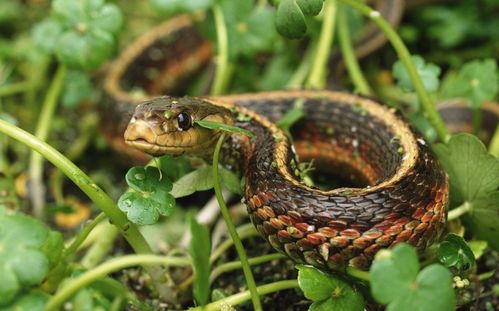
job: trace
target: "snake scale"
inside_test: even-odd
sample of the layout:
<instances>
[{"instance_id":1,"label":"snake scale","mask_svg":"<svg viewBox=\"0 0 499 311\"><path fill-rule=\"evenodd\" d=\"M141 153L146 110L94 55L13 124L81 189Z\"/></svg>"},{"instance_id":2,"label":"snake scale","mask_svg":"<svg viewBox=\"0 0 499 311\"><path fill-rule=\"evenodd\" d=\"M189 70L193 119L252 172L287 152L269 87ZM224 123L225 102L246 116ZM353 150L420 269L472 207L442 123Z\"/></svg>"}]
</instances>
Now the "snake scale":
<instances>
[{"instance_id":1,"label":"snake scale","mask_svg":"<svg viewBox=\"0 0 499 311\"><path fill-rule=\"evenodd\" d=\"M446 218L449 188L447 178L440 165L423 139L415 133L397 112L374 100L342 92L320 91L286 91L198 98L165 96L157 98L134 96L130 90L143 89L148 94L160 94L166 90L181 93L181 85L207 63L211 56L211 47L192 26L188 18L181 16L157 28L139 39L124 52L110 70L105 82L105 89L112 99L115 119L107 122L110 143L134 156L139 155L123 146L123 141L116 139L123 131L129 118L122 117L134 107L135 111L125 133L126 144L151 155L170 154L190 154L206 156L212 151L220 132L203 128L195 123L199 120L210 120L245 128L256 135L255 140L239 134L230 134L226 140L222 151L225 164L245 176L244 200L251 220L257 229L274 248L286 254L296 262L306 263L328 270L341 270L348 266L367 269L379 249L391 247L401 242L408 242L421 251L436 240L443 230ZM350 186L327 190L308 186L301 181L297 157L302 161L312 161L320 171L345 181ZM298 103L303 105L304 115L292 129L293 143L275 124ZM377 38L377 33L369 32L368 38Z\"/></svg>"}]
</instances>

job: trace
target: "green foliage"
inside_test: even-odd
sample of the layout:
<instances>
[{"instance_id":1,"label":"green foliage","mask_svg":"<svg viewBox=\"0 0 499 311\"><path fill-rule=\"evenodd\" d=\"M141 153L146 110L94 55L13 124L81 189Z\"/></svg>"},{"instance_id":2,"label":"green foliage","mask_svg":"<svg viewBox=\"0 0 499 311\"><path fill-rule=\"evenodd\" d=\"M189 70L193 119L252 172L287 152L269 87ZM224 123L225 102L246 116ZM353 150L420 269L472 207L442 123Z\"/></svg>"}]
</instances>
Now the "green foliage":
<instances>
[{"instance_id":1,"label":"green foliage","mask_svg":"<svg viewBox=\"0 0 499 311\"><path fill-rule=\"evenodd\" d=\"M68 108L73 108L78 105L82 101L91 99L93 95L94 90L88 75L81 71L77 70L71 70L66 73L64 85L61 97L63 105Z\"/></svg>"},{"instance_id":2,"label":"green foliage","mask_svg":"<svg viewBox=\"0 0 499 311\"><path fill-rule=\"evenodd\" d=\"M349 284L338 278L324 272L311 266L299 265L295 266L299 270L298 277L298 282L300 287L304 293L306 298L313 301L313 302L309 309L310 311L345 310L351 311L360 310L364 310L364 301L362 295L353 289Z\"/></svg>"},{"instance_id":3,"label":"green foliage","mask_svg":"<svg viewBox=\"0 0 499 311\"><path fill-rule=\"evenodd\" d=\"M379 252L370 270L371 278L371 291L375 299L380 303L388 305L387 311L419 310L423 311L437 311L454 310L455 302L455 298L452 286L452 281L450 272L442 266L437 264L433 264L425 268L418 273L419 269L418 258L414 248L406 244L401 244L390 250L384 250Z\"/></svg>"},{"instance_id":4,"label":"green foliage","mask_svg":"<svg viewBox=\"0 0 499 311\"><path fill-rule=\"evenodd\" d=\"M228 34L229 46L229 55L232 60L239 56L252 56L259 52L270 51L277 37L277 34L273 26L274 15L275 13L273 9L268 7L254 7L254 1L250 0L241 0L235 1L229 0L221 1L221 7L224 14L225 22Z\"/></svg>"},{"instance_id":5,"label":"green foliage","mask_svg":"<svg viewBox=\"0 0 499 311\"><path fill-rule=\"evenodd\" d=\"M435 145L434 149L439 157L442 164L449 176L453 193L456 193L466 202L471 206L472 210L469 216L470 223L473 228L473 232L478 238L483 239L490 243L494 248L499 249L499 242L497 239L497 229L499 226L499 191L497 191L499 184L499 159L487 153L486 148L480 140L474 136L469 134L459 134L453 136L450 140L447 145L439 144Z\"/></svg>"},{"instance_id":6,"label":"green foliage","mask_svg":"<svg viewBox=\"0 0 499 311\"><path fill-rule=\"evenodd\" d=\"M47 302L49 295L41 291L37 290L34 290L17 297L10 305L3 307L0 304L0 311L40 311L44 310L45 304ZM0 299L0 303L2 302Z\"/></svg>"},{"instance_id":7,"label":"green foliage","mask_svg":"<svg viewBox=\"0 0 499 311\"><path fill-rule=\"evenodd\" d=\"M0 215L0 273L2 280L0 287L0 306L4 306L12 301L21 289L40 284L44 279L49 271L57 262L61 255L63 247L63 242L62 235L58 232L52 231L44 224L30 217L23 215Z\"/></svg>"},{"instance_id":8,"label":"green foliage","mask_svg":"<svg viewBox=\"0 0 499 311\"><path fill-rule=\"evenodd\" d=\"M410 57L414 63L416 67L417 71L421 78L424 86L427 91L432 92L438 90L439 86L439 76L441 71L439 67L431 63L426 63L422 57L418 55L415 55ZM406 91L414 92L415 90L408 73L406 69L400 59L393 66L392 72L394 76L397 80L399 87Z\"/></svg>"},{"instance_id":9,"label":"green foliage","mask_svg":"<svg viewBox=\"0 0 499 311\"><path fill-rule=\"evenodd\" d=\"M292 109L288 111L278 123L278 127L287 133L289 133L290 128L300 119L305 115L303 108L304 99L299 99L297 100L296 100Z\"/></svg>"},{"instance_id":10,"label":"green foliage","mask_svg":"<svg viewBox=\"0 0 499 311\"><path fill-rule=\"evenodd\" d=\"M438 249L438 258L445 266L450 267L456 267L460 271L466 270L470 268L475 265L475 258L473 253L471 249L463 238L453 233L448 233L444 240L440 245Z\"/></svg>"},{"instance_id":11,"label":"green foliage","mask_svg":"<svg viewBox=\"0 0 499 311\"><path fill-rule=\"evenodd\" d=\"M209 231L205 226L199 224L194 217L190 217L190 225L191 239L188 250L193 262L193 266L195 277L193 288L193 293L198 305L205 305L208 301L210 290L210 282L209 278L210 270L210 263L211 243Z\"/></svg>"},{"instance_id":12,"label":"green foliage","mask_svg":"<svg viewBox=\"0 0 499 311\"><path fill-rule=\"evenodd\" d=\"M205 128L211 129L214 130L219 130L230 133L237 133L242 134L250 138L255 138L254 134L249 131L245 129L233 126L226 124L216 122L207 120L197 120L199 121L195 121L195 123Z\"/></svg>"},{"instance_id":13,"label":"green foliage","mask_svg":"<svg viewBox=\"0 0 499 311\"><path fill-rule=\"evenodd\" d=\"M199 10L205 10L209 8L214 4L214 0L148 0L152 8L159 13L164 14L170 16L179 13L193 13Z\"/></svg>"},{"instance_id":14,"label":"green foliage","mask_svg":"<svg viewBox=\"0 0 499 311\"><path fill-rule=\"evenodd\" d=\"M321 11L323 4L323 0L281 0L278 6L276 20L276 27L279 33L287 38L298 39L304 36L307 30L307 26L305 16L315 16Z\"/></svg>"},{"instance_id":15,"label":"green foliage","mask_svg":"<svg viewBox=\"0 0 499 311\"><path fill-rule=\"evenodd\" d=\"M443 96L448 98L461 97L468 99L470 102L472 107L477 108L481 107L484 101L491 100L498 94L499 88L499 77L497 71L497 62L492 59L486 59L482 61L477 60L467 63L461 67L457 75L458 76L451 77L444 85L442 92Z\"/></svg>"},{"instance_id":16,"label":"green foliage","mask_svg":"<svg viewBox=\"0 0 499 311\"><path fill-rule=\"evenodd\" d=\"M160 215L166 216L170 215L175 205L175 198L169 192L172 188L172 182L165 176L161 176L158 168L150 167L133 167L127 172L126 177L127 183L131 189L120 197L118 203L118 207L127 214L128 219L134 223L141 225L147 225L156 223Z\"/></svg>"},{"instance_id":17,"label":"green foliage","mask_svg":"<svg viewBox=\"0 0 499 311\"><path fill-rule=\"evenodd\" d=\"M477 198L486 196L490 193L496 190L499 186L499 160L488 153L484 145L479 139L472 135L463 133L455 135L451 138L447 145L441 144L434 145L434 149L450 179L451 184L459 192L463 199L470 202Z\"/></svg>"},{"instance_id":18,"label":"green foliage","mask_svg":"<svg viewBox=\"0 0 499 311\"><path fill-rule=\"evenodd\" d=\"M122 14L115 4L107 4L102 0L84 0L80 1L64 0L53 0L52 9L53 16L43 21L33 29L33 39L36 46L46 53L55 53L61 63L73 67L85 69L93 69L98 67L111 56L114 52L116 42L114 37L121 29L123 22Z\"/></svg>"}]
</instances>

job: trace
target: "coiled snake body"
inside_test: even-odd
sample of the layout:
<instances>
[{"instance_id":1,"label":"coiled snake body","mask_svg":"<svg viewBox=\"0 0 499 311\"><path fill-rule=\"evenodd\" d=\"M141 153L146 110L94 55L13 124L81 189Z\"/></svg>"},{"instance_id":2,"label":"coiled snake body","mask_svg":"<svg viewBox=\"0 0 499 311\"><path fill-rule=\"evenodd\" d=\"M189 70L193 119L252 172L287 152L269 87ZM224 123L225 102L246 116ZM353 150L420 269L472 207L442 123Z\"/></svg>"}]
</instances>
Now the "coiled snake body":
<instances>
[{"instance_id":1,"label":"coiled snake body","mask_svg":"<svg viewBox=\"0 0 499 311\"><path fill-rule=\"evenodd\" d=\"M442 231L445 223L449 189L446 175L426 144L397 113L373 100L341 92L319 91L283 91L265 93L199 98L160 97L138 105L125 133L125 138L128 144L149 154L209 154L218 137L218 132L203 128L195 123L199 120L211 120L238 126L253 132L257 137L253 140L239 134L230 134L223 148L224 163L245 175L245 201L252 222L272 246L298 262L308 263L329 270L340 270L349 265L361 268L367 268L378 250L406 241L422 250L434 241ZM138 87L152 94L159 94L166 89L175 89L176 82L206 63L211 54L211 48L190 25L186 17L180 17L141 38L122 54L106 78L106 91L116 103L112 107L127 111L143 100L134 98L128 90ZM326 173L347 181L348 187L324 190L308 186L301 181L296 153L301 161L314 161L314 166ZM304 117L292 128L293 146L287 137L275 124L296 104L303 105ZM122 142L114 138L123 130L114 119L105 123L114 127L108 131L111 144L123 151ZM160 50L167 53L157 59L151 59ZM109 115L121 118L121 111ZM162 40L166 31L168 39Z\"/></svg>"},{"instance_id":2,"label":"coiled snake body","mask_svg":"<svg viewBox=\"0 0 499 311\"><path fill-rule=\"evenodd\" d=\"M246 179L245 198L251 220L273 247L287 254L297 262L304 262L327 269L341 269L348 265L363 268L367 267L378 250L404 241L423 249L433 241L441 231L445 222L448 199L448 187L446 176L422 139L415 136L406 123L387 108L374 101L345 93L310 91L295 91L206 98L188 98L162 97L138 106L125 133L127 143L138 149L151 154L209 153L218 136L217 132L203 128L195 123L199 120L209 120L233 124L251 131L257 136L254 140L235 134L231 135L224 150L225 158L237 157L236 163L243 163L242 170ZM340 188L328 191L316 189L301 183L293 150L287 136L274 125L297 101L303 102L305 115L295 127L299 129L295 138L295 146L301 160L313 159L320 169L364 185L363 188Z\"/></svg>"}]
</instances>

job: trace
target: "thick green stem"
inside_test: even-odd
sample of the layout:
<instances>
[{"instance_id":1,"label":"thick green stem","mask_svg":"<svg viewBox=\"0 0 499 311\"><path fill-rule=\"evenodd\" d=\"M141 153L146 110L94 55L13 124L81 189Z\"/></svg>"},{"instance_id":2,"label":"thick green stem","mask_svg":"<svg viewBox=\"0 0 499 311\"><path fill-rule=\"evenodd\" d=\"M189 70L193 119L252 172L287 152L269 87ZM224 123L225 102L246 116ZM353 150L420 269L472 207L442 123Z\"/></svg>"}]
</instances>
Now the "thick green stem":
<instances>
[{"instance_id":1,"label":"thick green stem","mask_svg":"<svg viewBox=\"0 0 499 311\"><path fill-rule=\"evenodd\" d=\"M188 310L193 311L213 311L222 310L225 305L234 306L246 301L250 299L253 294L248 291L245 291L216 301L207 305L200 307L192 308ZM275 292L288 289L297 288L299 287L297 280L286 280L267 284L257 287L258 295L264 295Z\"/></svg>"},{"instance_id":2,"label":"thick green stem","mask_svg":"<svg viewBox=\"0 0 499 311\"><path fill-rule=\"evenodd\" d=\"M499 157L499 124L496 128L495 132L490 142L489 148L489 152L496 157Z\"/></svg>"},{"instance_id":3,"label":"thick green stem","mask_svg":"<svg viewBox=\"0 0 499 311\"><path fill-rule=\"evenodd\" d=\"M254 310L258 311L262 310L261 304L257 290L256 285L247 257L245 250L235 228L230 216L230 214L223 198L218 169L220 151L222 144L225 139L225 133L222 133L217 143L213 157L213 181L215 194L220 207L221 212L227 226L230 235L232 239L242 265L243 272L245 276L247 285L250 292Z\"/></svg>"},{"instance_id":4,"label":"thick green stem","mask_svg":"<svg viewBox=\"0 0 499 311\"><path fill-rule=\"evenodd\" d=\"M66 71L66 67L60 64L48 90L44 101L42 107L35 132L35 136L42 141L46 141L52 124L52 120L58 101L59 96L61 92ZM31 183L32 197L32 203L34 215L39 218L43 218L44 214L43 210L45 198L44 199L43 174L43 157L38 153L32 150L30 158L29 177Z\"/></svg>"},{"instance_id":5,"label":"thick green stem","mask_svg":"<svg viewBox=\"0 0 499 311\"><path fill-rule=\"evenodd\" d=\"M467 202L464 202L463 204L449 211L448 215L447 220L450 221L457 219L461 216L471 211L472 211L473 207L471 203Z\"/></svg>"},{"instance_id":6,"label":"thick green stem","mask_svg":"<svg viewBox=\"0 0 499 311\"><path fill-rule=\"evenodd\" d=\"M411 58L411 56L406 46L396 32L386 20L381 16L380 12L374 10L368 6L356 0L338 0L350 6L369 18L383 31L394 48L398 56L404 65L408 73L412 83L420 100L420 102L430 122L435 128L439 137L442 142L446 143L450 137L443 121L437 111L429 95L425 89L422 81Z\"/></svg>"},{"instance_id":7,"label":"thick green stem","mask_svg":"<svg viewBox=\"0 0 499 311\"><path fill-rule=\"evenodd\" d=\"M229 66L229 50L227 29L225 24L223 12L219 4L215 2L212 9L214 17L217 36L217 47L218 49L216 59L216 71L214 81L212 85L211 91L211 95L219 95L224 93L226 89L228 82L230 74Z\"/></svg>"},{"instance_id":8,"label":"thick green stem","mask_svg":"<svg viewBox=\"0 0 499 311\"><path fill-rule=\"evenodd\" d=\"M473 133L474 135L478 135L480 131L482 122L481 108L472 108L472 115Z\"/></svg>"},{"instance_id":9,"label":"thick green stem","mask_svg":"<svg viewBox=\"0 0 499 311\"><path fill-rule=\"evenodd\" d=\"M234 261L232 262L228 262L220 265L213 269L210 276L210 280L212 281L222 274L226 272L242 268L242 263L239 261ZM260 264L277 259L287 258L286 256L280 253L275 253L252 258L249 259L248 262L251 265L256 265Z\"/></svg>"},{"instance_id":10,"label":"thick green stem","mask_svg":"<svg viewBox=\"0 0 499 311\"><path fill-rule=\"evenodd\" d=\"M17 127L0 119L0 131L26 145L33 150L38 152L59 169L81 189L91 200L95 204L107 215L110 220L120 231L130 244L134 251L139 254L151 254L152 250L138 229L134 224L129 222L124 213L120 211L113 200L99 187L79 168L51 146L32 135ZM148 270L161 297L169 297L168 289L164 283L163 269L159 266L150 266Z\"/></svg>"},{"instance_id":11,"label":"thick green stem","mask_svg":"<svg viewBox=\"0 0 499 311\"><path fill-rule=\"evenodd\" d=\"M336 9L337 9L336 0L325 0L323 20L319 40L317 52L313 60L312 68L307 83L307 88L316 89L324 89L326 82L327 70L327 66L332 44L334 32Z\"/></svg>"},{"instance_id":12,"label":"thick green stem","mask_svg":"<svg viewBox=\"0 0 499 311\"><path fill-rule=\"evenodd\" d=\"M370 96L373 94L370 88L366 79L363 74L359 64L355 55L349 31L348 26L345 9L344 7L339 10L338 16L338 28L340 49L348 71L348 73L356 89L361 95Z\"/></svg>"},{"instance_id":13,"label":"thick green stem","mask_svg":"<svg viewBox=\"0 0 499 311\"><path fill-rule=\"evenodd\" d=\"M191 260L188 258L180 258L151 255L129 255L113 259L80 275L61 288L55 295L50 298L45 307L44 311L59 310L59 307L80 289L90 284L95 281L103 278L109 274L127 267L139 265L148 265L152 264L156 265L185 266L191 265Z\"/></svg>"}]
</instances>

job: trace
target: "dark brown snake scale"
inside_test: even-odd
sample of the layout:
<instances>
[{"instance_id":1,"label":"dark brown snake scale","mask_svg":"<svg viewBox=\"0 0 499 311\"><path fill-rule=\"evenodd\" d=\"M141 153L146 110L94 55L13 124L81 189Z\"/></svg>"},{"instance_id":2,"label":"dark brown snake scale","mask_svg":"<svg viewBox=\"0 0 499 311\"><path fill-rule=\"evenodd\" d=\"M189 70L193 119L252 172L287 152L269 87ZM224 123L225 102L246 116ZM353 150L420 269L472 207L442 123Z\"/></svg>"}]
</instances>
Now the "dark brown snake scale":
<instances>
[{"instance_id":1,"label":"dark brown snake scale","mask_svg":"<svg viewBox=\"0 0 499 311\"><path fill-rule=\"evenodd\" d=\"M167 123L184 111L190 112L193 120L205 118L206 110L217 111L225 117L217 119L252 131L257 137L253 140L234 133L229 136L222 151L225 163L245 176L244 200L251 220L257 229L274 248L286 254L297 262L306 263L328 270L342 270L349 266L367 269L379 249L392 247L398 243L407 242L422 250L435 241L443 231L447 214L449 188L446 176L429 147L395 111L373 100L342 92L318 91L285 91L200 98L153 97L163 93L182 93L182 82L206 66L211 56L211 46L200 37L184 15L175 19L140 38L124 52L110 70L105 82L105 90L111 99L113 111L105 125L110 144L122 153L133 154L132 149L124 146L122 134L129 117L124 116L138 104L148 100L137 108L125 135L130 145L135 140L142 151L157 154L163 153L149 148L157 143L156 137L173 128ZM330 191L309 186L302 182L297 157L302 162L313 161L314 167L327 178L334 177L346 183ZM293 146L276 124L298 102L303 104L304 116L292 128ZM175 129L170 141L185 143L186 132ZM207 136L207 131L194 124L195 133L188 135L189 140ZM140 89L151 95L134 97L131 90Z\"/></svg>"}]
</instances>

